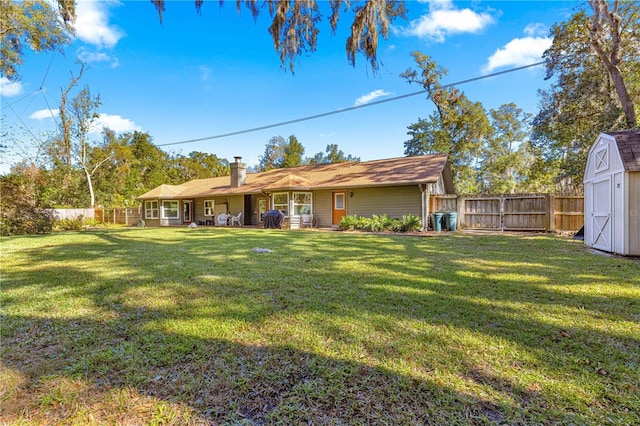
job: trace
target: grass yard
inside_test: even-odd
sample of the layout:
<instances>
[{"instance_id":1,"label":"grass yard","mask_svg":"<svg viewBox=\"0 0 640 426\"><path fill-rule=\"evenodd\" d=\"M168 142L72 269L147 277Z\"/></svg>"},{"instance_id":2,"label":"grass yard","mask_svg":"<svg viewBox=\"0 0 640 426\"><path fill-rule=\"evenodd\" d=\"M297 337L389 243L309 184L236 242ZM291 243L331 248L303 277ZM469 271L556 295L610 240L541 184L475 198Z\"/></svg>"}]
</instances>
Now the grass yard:
<instances>
[{"instance_id":1,"label":"grass yard","mask_svg":"<svg viewBox=\"0 0 640 426\"><path fill-rule=\"evenodd\" d=\"M0 384L0 423L9 425L74 424L245 424L594 424L640 425L640 263L629 259L600 256L587 251L581 242L549 235L474 235L458 233L425 238L352 233L242 229L120 229L2 238ZM254 248L271 249L270 253L255 253Z\"/></svg>"}]
</instances>

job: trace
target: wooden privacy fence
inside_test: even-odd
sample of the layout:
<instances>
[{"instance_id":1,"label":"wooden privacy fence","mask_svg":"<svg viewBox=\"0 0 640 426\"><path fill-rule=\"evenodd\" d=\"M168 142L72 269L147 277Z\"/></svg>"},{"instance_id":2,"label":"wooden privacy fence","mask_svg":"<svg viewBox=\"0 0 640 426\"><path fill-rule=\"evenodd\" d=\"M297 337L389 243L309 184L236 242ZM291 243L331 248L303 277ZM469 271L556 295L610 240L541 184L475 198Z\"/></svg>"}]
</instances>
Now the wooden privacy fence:
<instances>
[{"instance_id":1,"label":"wooden privacy fence","mask_svg":"<svg viewBox=\"0 0 640 426\"><path fill-rule=\"evenodd\" d=\"M88 208L86 209L52 209L53 213L56 218L61 220L70 219L75 219L79 217L82 217L86 219L95 219L95 209Z\"/></svg>"},{"instance_id":2,"label":"wooden privacy fence","mask_svg":"<svg viewBox=\"0 0 640 426\"><path fill-rule=\"evenodd\" d=\"M53 210L58 219L71 219L81 216L86 219L92 219L99 223L105 223L131 225L138 225L142 216L142 207L137 207L135 208L117 208L73 209L57 209Z\"/></svg>"},{"instance_id":3,"label":"wooden privacy fence","mask_svg":"<svg viewBox=\"0 0 640 426\"><path fill-rule=\"evenodd\" d=\"M104 223L132 225L138 225L142 216L142 207L138 207L134 208L96 208L96 220L101 219L100 221Z\"/></svg>"},{"instance_id":4,"label":"wooden privacy fence","mask_svg":"<svg viewBox=\"0 0 640 426\"><path fill-rule=\"evenodd\" d=\"M468 229L502 230L521 231L577 231L584 225L584 196L572 196L549 194L525 194L521 195L501 194L499 195L437 195L432 197L431 212L457 212L459 226Z\"/></svg>"}]
</instances>

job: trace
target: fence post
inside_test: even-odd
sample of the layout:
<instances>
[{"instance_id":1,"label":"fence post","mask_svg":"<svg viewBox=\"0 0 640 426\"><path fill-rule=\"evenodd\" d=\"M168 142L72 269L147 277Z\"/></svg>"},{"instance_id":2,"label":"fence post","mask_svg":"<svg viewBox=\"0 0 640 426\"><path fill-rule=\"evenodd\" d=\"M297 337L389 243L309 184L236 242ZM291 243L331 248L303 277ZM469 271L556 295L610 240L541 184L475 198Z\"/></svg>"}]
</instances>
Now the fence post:
<instances>
[{"instance_id":1,"label":"fence post","mask_svg":"<svg viewBox=\"0 0 640 426\"><path fill-rule=\"evenodd\" d=\"M503 232L505 227L504 224L504 203L505 199L504 194L501 194L499 198L499 210L500 214L499 219L500 227L500 231Z\"/></svg>"},{"instance_id":2,"label":"fence post","mask_svg":"<svg viewBox=\"0 0 640 426\"><path fill-rule=\"evenodd\" d=\"M465 218L464 214L465 210L465 199L463 195L457 195L456 198L456 205L457 209L458 223L459 227L463 229L465 226Z\"/></svg>"},{"instance_id":3,"label":"fence post","mask_svg":"<svg viewBox=\"0 0 640 426\"><path fill-rule=\"evenodd\" d=\"M128 215L128 208L125 208L125 225L129 226Z\"/></svg>"},{"instance_id":4,"label":"fence post","mask_svg":"<svg viewBox=\"0 0 640 426\"><path fill-rule=\"evenodd\" d=\"M555 229L555 219L554 198L554 194L546 194L545 197L546 206L545 213L547 217L546 224L546 228L547 232L553 232Z\"/></svg>"}]
</instances>

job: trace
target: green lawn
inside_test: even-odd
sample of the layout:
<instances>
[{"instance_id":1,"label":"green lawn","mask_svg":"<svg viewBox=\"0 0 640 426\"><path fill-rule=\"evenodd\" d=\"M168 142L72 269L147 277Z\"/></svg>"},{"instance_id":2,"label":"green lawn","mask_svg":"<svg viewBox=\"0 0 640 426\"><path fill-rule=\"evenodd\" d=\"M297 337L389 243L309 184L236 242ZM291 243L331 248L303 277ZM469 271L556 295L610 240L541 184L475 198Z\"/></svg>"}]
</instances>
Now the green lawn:
<instances>
[{"instance_id":1,"label":"green lawn","mask_svg":"<svg viewBox=\"0 0 640 426\"><path fill-rule=\"evenodd\" d=\"M486 424L640 424L640 263L634 260L594 255L579 242L550 235L473 235L461 233L424 237L328 232L245 229L118 229L0 239L2 307L0 386L0 424ZM270 253L255 253L254 248L271 249Z\"/></svg>"}]
</instances>

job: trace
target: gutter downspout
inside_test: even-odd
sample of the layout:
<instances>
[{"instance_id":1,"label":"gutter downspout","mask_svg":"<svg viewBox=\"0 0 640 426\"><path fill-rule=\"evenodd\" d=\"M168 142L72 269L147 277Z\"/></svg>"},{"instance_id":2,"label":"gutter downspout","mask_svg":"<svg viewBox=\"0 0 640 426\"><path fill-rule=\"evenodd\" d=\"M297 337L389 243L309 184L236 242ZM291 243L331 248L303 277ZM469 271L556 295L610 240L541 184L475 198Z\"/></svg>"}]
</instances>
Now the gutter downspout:
<instances>
[{"instance_id":1,"label":"gutter downspout","mask_svg":"<svg viewBox=\"0 0 640 426\"><path fill-rule=\"evenodd\" d=\"M421 216L422 226L420 230L421 232L425 232L427 230L426 211L428 207L427 208L425 201L425 196L426 184L424 190L422 184L418 184L418 186L421 192Z\"/></svg>"}]
</instances>

